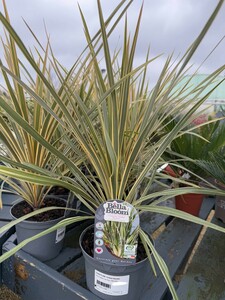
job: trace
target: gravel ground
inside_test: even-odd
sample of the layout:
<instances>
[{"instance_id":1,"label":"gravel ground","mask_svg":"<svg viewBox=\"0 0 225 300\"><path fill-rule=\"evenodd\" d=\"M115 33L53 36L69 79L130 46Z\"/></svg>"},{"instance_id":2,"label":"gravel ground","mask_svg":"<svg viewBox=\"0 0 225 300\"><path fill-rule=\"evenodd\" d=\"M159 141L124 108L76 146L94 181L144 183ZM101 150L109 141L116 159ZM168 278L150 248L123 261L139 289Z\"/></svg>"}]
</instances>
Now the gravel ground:
<instances>
[{"instance_id":1,"label":"gravel ground","mask_svg":"<svg viewBox=\"0 0 225 300\"><path fill-rule=\"evenodd\" d=\"M1 286L0 289L0 300L23 300L20 297L15 294L5 286Z\"/></svg>"}]
</instances>

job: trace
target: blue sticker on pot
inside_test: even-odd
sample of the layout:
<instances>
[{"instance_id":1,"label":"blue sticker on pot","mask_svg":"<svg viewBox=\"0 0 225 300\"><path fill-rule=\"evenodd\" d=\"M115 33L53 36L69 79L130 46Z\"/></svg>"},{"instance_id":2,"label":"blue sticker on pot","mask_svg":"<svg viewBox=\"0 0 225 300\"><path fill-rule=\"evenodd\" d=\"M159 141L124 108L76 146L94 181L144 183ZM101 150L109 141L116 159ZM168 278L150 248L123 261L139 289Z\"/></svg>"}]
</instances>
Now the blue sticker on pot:
<instances>
[{"instance_id":1,"label":"blue sticker on pot","mask_svg":"<svg viewBox=\"0 0 225 300\"><path fill-rule=\"evenodd\" d=\"M119 265L127 263L128 264L136 263L137 247L138 233L140 221L138 212L130 203L120 200L110 200L99 206L96 212L95 218L94 241L94 258L98 260L107 262Z\"/></svg>"}]
</instances>

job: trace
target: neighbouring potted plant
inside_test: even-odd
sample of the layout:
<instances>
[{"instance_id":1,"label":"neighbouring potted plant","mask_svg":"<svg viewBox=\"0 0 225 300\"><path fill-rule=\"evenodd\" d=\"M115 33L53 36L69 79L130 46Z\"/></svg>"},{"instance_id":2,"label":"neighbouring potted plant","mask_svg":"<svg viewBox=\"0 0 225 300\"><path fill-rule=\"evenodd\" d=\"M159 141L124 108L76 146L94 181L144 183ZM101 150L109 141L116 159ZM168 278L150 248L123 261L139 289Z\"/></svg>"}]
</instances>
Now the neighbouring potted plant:
<instances>
[{"instance_id":1,"label":"neighbouring potted plant","mask_svg":"<svg viewBox=\"0 0 225 300\"><path fill-rule=\"evenodd\" d=\"M3 45L6 63L8 67L8 72L11 72L15 78L10 79L6 71L2 70L2 74L5 81L5 91L1 96L7 103L13 113L18 115L29 126L39 133L46 142L50 141L63 152L65 148L59 139L61 135L57 123L52 116L43 109L34 99L32 94L28 95L18 81L22 78L22 74L25 70L18 57L15 42L5 33L5 41ZM64 218L65 212L66 201L55 196L47 194L52 187L46 187L44 183L40 185L33 183L17 180L0 173L0 178L8 184L11 193L17 194L19 201L12 206L11 213L13 219L17 219L37 210L46 207L60 207L65 209L50 210L40 213L20 222L16 226L17 237L18 243L54 225ZM7 167L12 166L19 170L25 165L33 164L38 168L42 168L48 171L53 170L57 170L58 167L63 168L62 164L59 164L55 157L52 156L51 152L47 149L31 136L18 124L9 115L3 107L0 112L0 159L3 166ZM47 260L56 256L62 248L65 229L63 228L35 241L24 247L24 251L42 260ZM50 96L38 76L30 81L30 88L33 93L51 106L54 105ZM51 85L50 70L46 68L46 62L39 57L37 57L37 65L42 69L44 77L46 75ZM5 5L5 13L9 22L9 18Z\"/></svg>"},{"instance_id":2,"label":"neighbouring potted plant","mask_svg":"<svg viewBox=\"0 0 225 300\"><path fill-rule=\"evenodd\" d=\"M225 168L224 149L223 150L216 153L210 153L210 157L206 160L201 160L197 161L197 164L209 174L214 178L215 182L214 182L217 187L223 190L225 190L225 181L224 176L225 172ZM217 195L216 198L215 213L215 217L219 219L225 223L225 196L223 195Z\"/></svg>"},{"instance_id":3,"label":"neighbouring potted plant","mask_svg":"<svg viewBox=\"0 0 225 300\"><path fill-rule=\"evenodd\" d=\"M82 12L81 13L87 41L86 55L79 58L72 68L67 72L57 60L52 51L50 57L45 50L45 61L52 65L59 83L57 87L51 83L5 17L0 13L0 19L10 37L32 67L51 99L50 103L31 90L28 83L21 80L17 74L13 74L2 62L0 67L6 78L12 77L26 93L32 96L37 104L53 119L62 135L60 140L65 147L65 151L61 151L52 139L46 140L35 127L27 122L1 97L0 105L18 126L48 151L54 157L64 165L68 173L60 172L60 168L47 170L44 166L37 166L35 162L28 164L23 163L18 166L10 161L10 166L0 166L0 173L4 176L39 185L52 186L59 185L72 191L78 198L91 212L95 213L99 206L110 200L118 199L125 203L131 204L140 214L145 211L168 214L172 216L181 218L225 232L225 229L171 208L161 207L156 204L164 201L172 196L193 192L199 192L199 188L192 186L185 188L168 189L162 192L148 194L149 186L162 175L155 172L164 161L163 154L169 147L172 141L177 138L191 121L191 117L204 101L205 97L201 98L193 104L193 98L185 102L182 88L176 96L172 91L185 73L187 65L217 14L224 1L220 1L209 20L198 37L176 65L171 64L172 56L167 59L155 87L149 93L149 87L146 81L147 67L155 58L149 59L149 52L143 65L133 68L135 52L142 13L141 9L133 39L129 36L128 31L127 19L125 19L123 43L121 57L116 51L112 57L109 46L110 38L113 31L132 1L121 1L105 22L103 17L100 1L97 0L100 25L100 29L92 39ZM150 238L139 228L138 233L153 269L152 258L153 256L165 278L174 299L178 299L166 265L157 252ZM93 216L81 217L78 216L64 220L41 233L38 237L62 227L86 218L93 219ZM202 91L225 69L224 65L206 78L204 84L198 86L197 92ZM181 118L169 133L165 129L165 121L171 114ZM24 241L0 257L0 262L8 257L37 237L37 236ZM98 58L104 53L106 72L102 73ZM142 183L146 183L140 196L139 189ZM190 103L193 107L183 114L184 108L190 107ZM0 230L5 230L16 223L12 223ZM201 188L202 193L208 193L208 189ZM196 90L190 89L190 95L195 94ZM217 194L225 193L217 190ZM85 172L81 171L85 166Z\"/></svg>"},{"instance_id":4,"label":"neighbouring potted plant","mask_svg":"<svg viewBox=\"0 0 225 300\"><path fill-rule=\"evenodd\" d=\"M208 174L194 162L196 160L209 158L210 153L216 152L224 146L224 141L221 137L223 136L225 131L224 122L219 119L214 119L208 118L205 114L203 119L200 111L200 116L194 119L191 125L184 129L178 137L172 141L170 148L165 154L166 159L171 160L170 169L172 165L173 175L171 176L180 178L180 182L175 183L181 186L196 185L211 185L207 180ZM198 217L204 196L203 194L195 194L192 193L188 194L175 196L175 200L176 208L184 211L196 216ZM170 130L175 126L178 121L175 119L167 125L167 129ZM168 171L171 175L171 170L170 170ZM175 159L175 165L173 162Z\"/></svg>"}]
</instances>

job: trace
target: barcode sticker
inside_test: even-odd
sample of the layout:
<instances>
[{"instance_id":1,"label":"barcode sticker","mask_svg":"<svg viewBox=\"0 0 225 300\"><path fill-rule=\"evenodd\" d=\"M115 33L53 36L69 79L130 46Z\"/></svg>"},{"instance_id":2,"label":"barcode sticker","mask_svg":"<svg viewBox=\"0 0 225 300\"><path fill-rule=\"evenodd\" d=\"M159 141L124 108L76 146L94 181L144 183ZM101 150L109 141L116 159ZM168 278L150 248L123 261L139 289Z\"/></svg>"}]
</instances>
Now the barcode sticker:
<instances>
[{"instance_id":1,"label":"barcode sticker","mask_svg":"<svg viewBox=\"0 0 225 300\"><path fill-rule=\"evenodd\" d=\"M107 288L111 289L111 285L105 283L98 280L97 279L97 284Z\"/></svg>"},{"instance_id":2,"label":"barcode sticker","mask_svg":"<svg viewBox=\"0 0 225 300\"><path fill-rule=\"evenodd\" d=\"M129 286L129 275L123 276L114 276L106 274L103 273L96 270L95 271L95 289L103 293L108 295L119 296L128 294Z\"/></svg>"},{"instance_id":3,"label":"barcode sticker","mask_svg":"<svg viewBox=\"0 0 225 300\"><path fill-rule=\"evenodd\" d=\"M64 238L65 234L65 227L63 227L58 229L57 228L56 234L56 238L55 243L58 243Z\"/></svg>"}]
</instances>

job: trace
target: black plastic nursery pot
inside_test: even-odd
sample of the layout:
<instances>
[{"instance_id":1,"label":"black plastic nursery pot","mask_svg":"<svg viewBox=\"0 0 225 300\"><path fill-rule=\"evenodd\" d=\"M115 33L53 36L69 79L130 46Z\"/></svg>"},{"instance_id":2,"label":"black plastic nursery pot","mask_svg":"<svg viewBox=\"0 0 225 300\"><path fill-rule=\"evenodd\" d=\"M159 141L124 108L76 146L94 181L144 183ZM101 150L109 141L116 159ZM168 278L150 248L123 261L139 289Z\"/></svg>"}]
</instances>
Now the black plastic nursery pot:
<instances>
[{"instance_id":1,"label":"black plastic nursery pot","mask_svg":"<svg viewBox=\"0 0 225 300\"><path fill-rule=\"evenodd\" d=\"M60 252L63 246L63 242L65 234L65 227L62 227L31 242L30 242L22 248L25 252L40 260L41 261L45 261L50 260L57 256ZM24 240L42 232L52 227L65 218L65 215L60 217L52 220L47 220L42 222L36 221L26 220L22 221L15 226L16 230L17 238L17 243L24 241ZM12 206L11 210L11 214L14 219L16 219L13 213L14 209L22 202L18 202ZM66 201L62 200L65 202L66 206Z\"/></svg>"},{"instance_id":2,"label":"black plastic nursery pot","mask_svg":"<svg viewBox=\"0 0 225 300\"><path fill-rule=\"evenodd\" d=\"M217 194L216 198L215 207L215 216L216 218L221 220L224 224L225 222L225 196L218 196ZM216 180L216 184L220 187L219 188L225 191L225 185L224 185Z\"/></svg>"},{"instance_id":3,"label":"black plastic nursery pot","mask_svg":"<svg viewBox=\"0 0 225 300\"><path fill-rule=\"evenodd\" d=\"M225 197L223 196L216 196L215 209L215 216L216 218L221 220L224 224L225 222Z\"/></svg>"},{"instance_id":4,"label":"black plastic nursery pot","mask_svg":"<svg viewBox=\"0 0 225 300\"><path fill-rule=\"evenodd\" d=\"M87 231L93 228L94 229L93 224L84 230L81 235L79 242L85 261L86 281L88 289L94 294L98 296L103 299L110 300L114 299L127 300L135 300L140 299L149 284L151 270L148 258L146 258L137 263L133 264L116 265L111 263L99 261L95 259L86 252L82 246L84 237Z\"/></svg>"}]
</instances>

